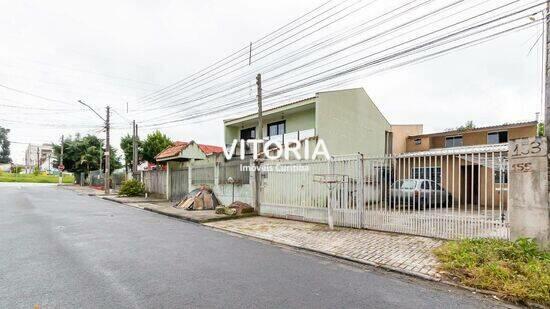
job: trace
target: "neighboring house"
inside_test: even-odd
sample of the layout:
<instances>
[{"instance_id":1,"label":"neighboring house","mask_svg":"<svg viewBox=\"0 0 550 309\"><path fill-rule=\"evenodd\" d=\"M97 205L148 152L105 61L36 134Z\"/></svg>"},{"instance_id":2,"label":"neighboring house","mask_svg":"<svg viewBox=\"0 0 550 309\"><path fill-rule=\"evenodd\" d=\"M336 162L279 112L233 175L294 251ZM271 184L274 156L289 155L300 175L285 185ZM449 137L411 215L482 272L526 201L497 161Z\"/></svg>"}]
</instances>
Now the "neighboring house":
<instances>
[{"instance_id":1,"label":"neighboring house","mask_svg":"<svg viewBox=\"0 0 550 309\"><path fill-rule=\"evenodd\" d=\"M510 140L521 138L532 137L537 136L537 121L523 122L475 128L464 130L457 130L425 134L412 135L407 138L406 152L410 152L425 151L434 149L481 145L507 143Z\"/></svg>"},{"instance_id":2,"label":"neighboring house","mask_svg":"<svg viewBox=\"0 0 550 309\"><path fill-rule=\"evenodd\" d=\"M10 163L0 163L0 171L3 172L10 172L12 167L12 164Z\"/></svg>"},{"instance_id":3,"label":"neighboring house","mask_svg":"<svg viewBox=\"0 0 550 309\"><path fill-rule=\"evenodd\" d=\"M397 160L397 169L401 172L400 179L409 178L434 180L438 184L453 195L455 199L461 198L464 202L483 205L487 204L507 206L507 187L508 180L507 159L508 142L513 139L533 137L537 136L537 121L532 121L475 128L463 130L456 130L426 134L419 134L406 137L406 152L402 153Z\"/></svg>"},{"instance_id":4,"label":"neighboring house","mask_svg":"<svg viewBox=\"0 0 550 309\"><path fill-rule=\"evenodd\" d=\"M392 150L388 149L391 127L388 121L373 102L363 88L321 92L312 97L262 111L263 126L262 131L265 140L276 140L282 143L286 140L324 140L331 155L341 155L357 153L373 156L384 155ZM231 145L234 139L241 140L255 139L258 137L257 114L252 114L238 118L224 120L225 145Z\"/></svg>"},{"instance_id":5,"label":"neighboring house","mask_svg":"<svg viewBox=\"0 0 550 309\"><path fill-rule=\"evenodd\" d=\"M204 160L203 163L215 163L217 156L223 153L223 148L217 146L198 144L193 141L185 142L176 141L172 145L161 152L154 158L158 163L165 164L169 163L174 166L184 166L186 161L187 162L198 160Z\"/></svg>"},{"instance_id":6,"label":"neighboring house","mask_svg":"<svg viewBox=\"0 0 550 309\"><path fill-rule=\"evenodd\" d=\"M395 125L391 124L391 134L392 138L390 139L392 144L388 148L392 150L390 154L398 154L402 153L407 152L407 141L409 136L414 135L419 135L423 133L423 124L413 124Z\"/></svg>"},{"instance_id":7,"label":"neighboring house","mask_svg":"<svg viewBox=\"0 0 550 309\"><path fill-rule=\"evenodd\" d=\"M27 173L31 173L37 165L41 171L45 171L50 172L54 170L53 166L53 162L55 158L54 153L54 149L52 144L47 144L37 145L29 144L26 150L25 155L25 162Z\"/></svg>"}]
</instances>

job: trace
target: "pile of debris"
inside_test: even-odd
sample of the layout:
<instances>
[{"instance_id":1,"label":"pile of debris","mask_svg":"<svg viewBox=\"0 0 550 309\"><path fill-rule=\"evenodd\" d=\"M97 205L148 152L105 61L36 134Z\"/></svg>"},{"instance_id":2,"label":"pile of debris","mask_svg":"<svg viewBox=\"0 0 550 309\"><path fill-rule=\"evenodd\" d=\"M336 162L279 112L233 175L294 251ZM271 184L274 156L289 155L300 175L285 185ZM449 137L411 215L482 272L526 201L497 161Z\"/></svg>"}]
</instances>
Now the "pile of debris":
<instances>
[{"instance_id":1,"label":"pile of debris","mask_svg":"<svg viewBox=\"0 0 550 309\"><path fill-rule=\"evenodd\" d=\"M217 214L235 215L239 215L248 213L252 213L254 212L254 208L248 204L243 202L237 201L236 201L227 207L220 206L215 209Z\"/></svg>"},{"instance_id":2,"label":"pile of debris","mask_svg":"<svg viewBox=\"0 0 550 309\"><path fill-rule=\"evenodd\" d=\"M220 205L219 201L212 190L212 189L206 186L202 186L198 189L195 189L188 194L177 204L172 206L179 209L194 210L213 210Z\"/></svg>"}]
</instances>

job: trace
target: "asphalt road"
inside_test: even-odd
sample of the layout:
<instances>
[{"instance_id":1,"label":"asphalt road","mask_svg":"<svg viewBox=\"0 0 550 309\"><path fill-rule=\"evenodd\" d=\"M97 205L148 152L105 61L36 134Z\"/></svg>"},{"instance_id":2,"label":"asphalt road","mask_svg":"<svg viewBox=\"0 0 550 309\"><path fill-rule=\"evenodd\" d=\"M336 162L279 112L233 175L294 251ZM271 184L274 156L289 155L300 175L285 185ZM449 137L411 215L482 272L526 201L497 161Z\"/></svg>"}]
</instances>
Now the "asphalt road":
<instances>
[{"instance_id":1,"label":"asphalt road","mask_svg":"<svg viewBox=\"0 0 550 309\"><path fill-rule=\"evenodd\" d=\"M461 290L367 267L363 267L226 233L92 197L79 195L75 192L53 186L11 185L0 184L0 308L31 308L38 303L43 308L257 308L478 308L501 306L499 302Z\"/></svg>"}]
</instances>

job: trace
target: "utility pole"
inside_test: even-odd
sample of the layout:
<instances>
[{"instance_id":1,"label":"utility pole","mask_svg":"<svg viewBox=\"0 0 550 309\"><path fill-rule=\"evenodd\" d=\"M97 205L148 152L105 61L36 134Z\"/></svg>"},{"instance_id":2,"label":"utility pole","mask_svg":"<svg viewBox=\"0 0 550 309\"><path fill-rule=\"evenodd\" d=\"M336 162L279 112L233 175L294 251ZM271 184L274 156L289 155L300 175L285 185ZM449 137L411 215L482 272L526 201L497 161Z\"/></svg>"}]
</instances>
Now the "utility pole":
<instances>
[{"instance_id":1,"label":"utility pole","mask_svg":"<svg viewBox=\"0 0 550 309\"><path fill-rule=\"evenodd\" d=\"M110 108L108 105L106 108L106 119L105 123L106 131L106 140L105 161L105 194L110 194L110 180L109 182L110 174Z\"/></svg>"},{"instance_id":2,"label":"utility pole","mask_svg":"<svg viewBox=\"0 0 550 309\"><path fill-rule=\"evenodd\" d=\"M257 152L259 154L262 148L263 137L262 100L262 91L261 78L261 74L257 74L256 80L257 88L258 116L257 114L258 120L258 132L256 132L256 138L262 141L261 143L258 143L258 147ZM260 162L257 162L256 166L255 175L254 180L255 178L255 203L256 211L259 215L260 211L260 199L261 173L259 169L260 165Z\"/></svg>"},{"instance_id":3,"label":"utility pole","mask_svg":"<svg viewBox=\"0 0 550 309\"><path fill-rule=\"evenodd\" d=\"M89 105L81 100L78 100L79 103L87 107L101 119L105 122L106 136L105 164L105 177L104 181L105 193L108 194L110 193L109 183L110 165L110 152L109 154L110 146L110 140L109 142L110 134L110 108L108 105L106 108L106 118L104 118ZM101 162L102 158L100 158L100 171L101 169Z\"/></svg>"},{"instance_id":4,"label":"utility pole","mask_svg":"<svg viewBox=\"0 0 550 309\"><path fill-rule=\"evenodd\" d=\"M137 133L138 135L137 129L137 125L134 119L133 124L133 142L132 161L132 170L133 174L137 173L138 155L138 149L137 140L138 140Z\"/></svg>"},{"instance_id":5,"label":"utility pole","mask_svg":"<svg viewBox=\"0 0 550 309\"><path fill-rule=\"evenodd\" d=\"M62 135L61 138L60 155L58 164L58 168L60 172L59 177L59 184L62 184L62 179L63 175L62 175L64 168L63 162L64 144L64 135Z\"/></svg>"},{"instance_id":6,"label":"utility pole","mask_svg":"<svg viewBox=\"0 0 550 309\"><path fill-rule=\"evenodd\" d=\"M251 65L252 51L252 42L250 42L249 51L249 66Z\"/></svg>"},{"instance_id":7,"label":"utility pole","mask_svg":"<svg viewBox=\"0 0 550 309\"><path fill-rule=\"evenodd\" d=\"M547 7L544 13L545 20L544 27L544 31L546 32L545 43L545 52L546 56L545 63L545 99L544 128L545 136L549 141L550 135L550 30L550 21L549 17L550 11L550 0L547 3Z\"/></svg>"},{"instance_id":8,"label":"utility pole","mask_svg":"<svg viewBox=\"0 0 550 309\"><path fill-rule=\"evenodd\" d=\"M257 133L257 138L261 140L263 140L263 129L262 108L262 87L261 74L258 74L256 78L257 89L257 93L258 113L258 125L259 129Z\"/></svg>"},{"instance_id":9,"label":"utility pole","mask_svg":"<svg viewBox=\"0 0 550 309\"><path fill-rule=\"evenodd\" d=\"M545 100L544 123L544 136L546 137L547 145L550 140L550 30L550 21L549 17L550 13L550 0L547 3L547 8L543 13L545 20L544 24L543 33L546 32L545 43L544 47L545 55L545 68L544 72L545 84ZM550 158L550 152L548 147L547 150L547 158ZM550 178L550 169L547 172Z\"/></svg>"},{"instance_id":10,"label":"utility pole","mask_svg":"<svg viewBox=\"0 0 550 309\"><path fill-rule=\"evenodd\" d=\"M40 149L38 145L37 148L37 171L40 171Z\"/></svg>"}]
</instances>

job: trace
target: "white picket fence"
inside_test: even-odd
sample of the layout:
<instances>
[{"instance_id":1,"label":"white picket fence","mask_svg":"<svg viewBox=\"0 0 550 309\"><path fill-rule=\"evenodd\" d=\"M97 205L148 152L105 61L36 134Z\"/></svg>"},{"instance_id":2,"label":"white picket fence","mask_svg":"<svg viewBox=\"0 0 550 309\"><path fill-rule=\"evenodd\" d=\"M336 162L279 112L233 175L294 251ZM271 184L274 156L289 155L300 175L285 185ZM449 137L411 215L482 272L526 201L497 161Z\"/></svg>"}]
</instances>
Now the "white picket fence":
<instances>
[{"instance_id":1,"label":"white picket fence","mask_svg":"<svg viewBox=\"0 0 550 309\"><path fill-rule=\"evenodd\" d=\"M261 182L260 202L262 215L316 222L328 223L330 214L335 225L358 228L364 228L450 239L473 237L509 238L508 191L507 175L508 165L506 144L493 146L451 149L445 151L421 153L375 158L364 158L359 155L335 157L328 161L263 162ZM330 178L339 182L331 184L316 182L316 178Z\"/></svg>"}]
</instances>

